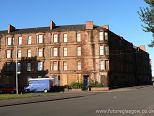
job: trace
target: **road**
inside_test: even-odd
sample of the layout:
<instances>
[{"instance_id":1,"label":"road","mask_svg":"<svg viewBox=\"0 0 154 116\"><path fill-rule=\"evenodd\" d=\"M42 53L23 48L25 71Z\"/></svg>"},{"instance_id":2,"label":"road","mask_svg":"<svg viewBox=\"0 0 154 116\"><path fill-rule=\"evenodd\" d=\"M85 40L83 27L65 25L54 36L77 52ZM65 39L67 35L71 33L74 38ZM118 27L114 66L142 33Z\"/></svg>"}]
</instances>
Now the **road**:
<instances>
[{"instance_id":1,"label":"road","mask_svg":"<svg viewBox=\"0 0 154 116\"><path fill-rule=\"evenodd\" d=\"M122 116L126 115L131 116L129 115L142 116L154 116L154 86L147 86L143 87L134 87L127 89L128 88L122 89L115 91L100 93L95 94L97 95L91 95L84 97L68 99L52 101L35 103L26 104L10 106L2 107L0 107L0 116L113 116L118 116L122 115Z\"/></svg>"}]
</instances>

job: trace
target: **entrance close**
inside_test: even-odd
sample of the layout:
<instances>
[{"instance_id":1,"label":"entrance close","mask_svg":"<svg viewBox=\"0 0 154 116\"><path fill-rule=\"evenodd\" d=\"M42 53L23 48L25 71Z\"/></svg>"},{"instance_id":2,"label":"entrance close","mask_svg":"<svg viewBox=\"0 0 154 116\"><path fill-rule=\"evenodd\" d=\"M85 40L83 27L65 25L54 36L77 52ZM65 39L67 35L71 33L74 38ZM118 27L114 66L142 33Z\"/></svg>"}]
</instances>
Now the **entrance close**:
<instances>
[{"instance_id":1,"label":"entrance close","mask_svg":"<svg viewBox=\"0 0 154 116\"><path fill-rule=\"evenodd\" d=\"M81 89L85 90L88 90L89 84L89 75L83 75L83 88Z\"/></svg>"}]
</instances>

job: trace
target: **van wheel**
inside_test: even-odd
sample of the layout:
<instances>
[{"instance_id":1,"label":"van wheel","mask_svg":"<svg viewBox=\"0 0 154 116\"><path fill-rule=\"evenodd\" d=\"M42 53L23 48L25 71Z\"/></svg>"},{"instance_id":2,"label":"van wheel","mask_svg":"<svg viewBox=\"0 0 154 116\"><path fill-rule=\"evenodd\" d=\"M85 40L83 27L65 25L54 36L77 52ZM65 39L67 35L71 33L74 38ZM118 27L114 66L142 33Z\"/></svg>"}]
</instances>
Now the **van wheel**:
<instances>
[{"instance_id":1,"label":"van wheel","mask_svg":"<svg viewBox=\"0 0 154 116\"><path fill-rule=\"evenodd\" d=\"M47 89L44 89L44 93L47 93L48 92Z\"/></svg>"}]
</instances>

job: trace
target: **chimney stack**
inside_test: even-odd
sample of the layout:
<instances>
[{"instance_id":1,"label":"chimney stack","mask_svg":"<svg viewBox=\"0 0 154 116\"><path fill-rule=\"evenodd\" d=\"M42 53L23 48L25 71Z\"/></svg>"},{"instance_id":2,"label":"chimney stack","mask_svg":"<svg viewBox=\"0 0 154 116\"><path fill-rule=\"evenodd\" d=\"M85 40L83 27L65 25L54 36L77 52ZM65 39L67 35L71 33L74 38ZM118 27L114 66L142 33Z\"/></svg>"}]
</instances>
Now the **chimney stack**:
<instances>
[{"instance_id":1,"label":"chimney stack","mask_svg":"<svg viewBox=\"0 0 154 116\"><path fill-rule=\"evenodd\" d=\"M51 19L50 24L50 30L54 29L55 25L55 24Z\"/></svg>"},{"instance_id":2,"label":"chimney stack","mask_svg":"<svg viewBox=\"0 0 154 116\"><path fill-rule=\"evenodd\" d=\"M109 29L109 25L103 25L102 28L108 30Z\"/></svg>"},{"instance_id":3,"label":"chimney stack","mask_svg":"<svg viewBox=\"0 0 154 116\"><path fill-rule=\"evenodd\" d=\"M8 33L15 31L17 29L15 27L9 24L8 27Z\"/></svg>"},{"instance_id":4,"label":"chimney stack","mask_svg":"<svg viewBox=\"0 0 154 116\"><path fill-rule=\"evenodd\" d=\"M93 29L93 25L94 27L93 22L94 21L87 21L86 24L86 29Z\"/></svg>"},{"instance_id":5,"label":"chimney stack","mask_svg":"<svg viewBox=\"0 0 154 116\"><path fill-rule=\"evenodd\" d=\"M139 48L144 51L146 51L146 49L145 45L140 45Z\"/></svg>"}]
</instances>

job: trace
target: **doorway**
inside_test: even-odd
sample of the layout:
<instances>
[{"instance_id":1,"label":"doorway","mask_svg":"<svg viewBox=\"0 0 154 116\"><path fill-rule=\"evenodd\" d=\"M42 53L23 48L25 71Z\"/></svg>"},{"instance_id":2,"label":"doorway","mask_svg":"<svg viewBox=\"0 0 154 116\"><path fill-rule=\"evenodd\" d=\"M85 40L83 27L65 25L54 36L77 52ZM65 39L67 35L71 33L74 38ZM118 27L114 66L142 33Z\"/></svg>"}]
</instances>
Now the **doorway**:
<instances>
[{"instance_id":1,"label":"doorway","mask_svg":"<svg viewBox=\"0 0 154 116\"><path fill-rule=\"evenodd\" d=\"M83 86L82 90L88 90L89 84L89 75L83 75Z\"/></svg>"},{"instance_id":2,"label":"doorway","mask_svg":"<svg viewBox=\"0 0 154 116\"><path fill-rule=\"evenodd\" d=\"M53 76L54 80L54 86L60 86L60 76L55 75Z\"/></svg>"}]
</instances>

